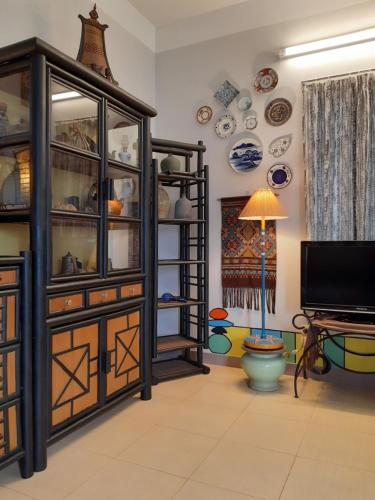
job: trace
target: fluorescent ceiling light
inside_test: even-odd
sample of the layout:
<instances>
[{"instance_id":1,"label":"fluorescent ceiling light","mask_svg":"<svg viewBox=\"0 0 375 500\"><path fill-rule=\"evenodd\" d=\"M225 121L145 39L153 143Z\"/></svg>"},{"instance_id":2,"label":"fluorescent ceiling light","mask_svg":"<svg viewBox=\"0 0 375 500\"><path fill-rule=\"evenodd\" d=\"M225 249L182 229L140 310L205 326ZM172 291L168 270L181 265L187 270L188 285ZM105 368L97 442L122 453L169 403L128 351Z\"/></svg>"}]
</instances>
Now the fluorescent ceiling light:
<instances>
[{"instance_id":1,"label":"fluorescent ceiling light","mask_svg":"<svg viewBox=\"0 0 375 500\"><path fill-rule=\"evenodd\" d=\"M79 92L75 91L66 91L68 92L63 92L55 94L52 94L52 101L57 101L75 98L77 97L81 97L81 95Z\"/></svg>"},{"instance_id":2,"label":"fluorescent ceiling light","mask_svg":"<svg viewBox=\"0 0 375 500\"><path fill-rule=\"evenodd\" d=\"M279 57L284 58L293 57L341 47L367 42L375 39L375 28L371 28L365 30L347 34L307 43L297 45L285 48L280 50Z\"/></svg>"}]
</instances>

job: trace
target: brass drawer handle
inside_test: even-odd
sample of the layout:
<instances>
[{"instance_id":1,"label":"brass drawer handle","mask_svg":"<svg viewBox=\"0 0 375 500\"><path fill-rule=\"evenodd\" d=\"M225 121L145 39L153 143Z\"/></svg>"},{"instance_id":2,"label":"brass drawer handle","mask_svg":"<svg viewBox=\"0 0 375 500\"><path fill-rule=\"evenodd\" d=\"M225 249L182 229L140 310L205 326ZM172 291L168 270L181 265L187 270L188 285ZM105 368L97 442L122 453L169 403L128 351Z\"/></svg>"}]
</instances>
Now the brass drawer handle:
<instances>
[{"instance_id":1,"label":"brass drawer handle","mask_svg":"<svg viewBox=\"0 0 375 500\"><path fill-rule=\"evenodd\" d=\"M136 288L132 287L130 288L129 289L129 295L133 296L135 293L135 289Z\"/></svg>"},{"instance_id":2,"label":"brass drawer handle","mask_svg":"<svg viewBox=\"0 0 375 500\"><path fill-rule=\"evenodd\" d=\"M101 292L101 298L104 300L108 298L108 294L107 292L103 292L102 294Z\"/></svg>"},{"instance_id":3,"label":"brass drawer handle","mask_svg":"<svg viewBox=\"0 0 375 500\"><path fill-rule=\"evenodd\" d=\"M64 304L67 306L71 306L73 303L72 299L65 299Z\"/></svg>"}]
</instances>

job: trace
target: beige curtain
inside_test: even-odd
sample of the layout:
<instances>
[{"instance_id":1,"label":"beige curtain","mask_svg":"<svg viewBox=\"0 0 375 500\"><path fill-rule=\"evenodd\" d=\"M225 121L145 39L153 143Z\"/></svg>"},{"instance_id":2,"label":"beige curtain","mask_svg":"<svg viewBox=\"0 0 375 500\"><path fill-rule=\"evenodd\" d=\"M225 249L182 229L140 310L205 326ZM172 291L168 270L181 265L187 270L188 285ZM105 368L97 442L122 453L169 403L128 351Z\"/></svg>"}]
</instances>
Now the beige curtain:
<instances>
[{"instance_id":1,"label":"beige curtain","mask_svg":"<svg viewBox=\"0 0 375 500\"><path fill-rule=\"evenodd\" d=\"M303 96L304 114L303 118L304 140L306 211L308 233L311 240L375 240L375 72L368 72L312 82L303 83Z\"/></svg>"}]
</instances>

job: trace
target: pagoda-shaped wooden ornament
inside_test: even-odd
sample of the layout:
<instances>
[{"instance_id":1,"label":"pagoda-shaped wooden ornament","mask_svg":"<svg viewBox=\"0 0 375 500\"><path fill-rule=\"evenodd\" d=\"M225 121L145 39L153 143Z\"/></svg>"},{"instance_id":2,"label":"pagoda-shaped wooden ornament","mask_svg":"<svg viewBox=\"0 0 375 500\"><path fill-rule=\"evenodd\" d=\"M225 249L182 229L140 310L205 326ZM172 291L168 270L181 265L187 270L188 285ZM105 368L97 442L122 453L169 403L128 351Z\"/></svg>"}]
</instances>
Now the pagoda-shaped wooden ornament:
<instances>
[{"instance_id":1,"label":"pagoda-shaped wooden ornament","mask_svg":"<svg viewBox=\"0 0 375 500\"><path fill-rule=\"evenodd\" d=\"M116 85L119 84L114 79L110 68L106 52L104 32L109 26L105 24L101 24L98 20L98 14L96 9L96 5L95 3L93 9L89 12L90 18L86 18L81 15L78 16L82 23L82 28L80 46L77 58L77 60L107 79Z\"/></svg>"}]
</instances>

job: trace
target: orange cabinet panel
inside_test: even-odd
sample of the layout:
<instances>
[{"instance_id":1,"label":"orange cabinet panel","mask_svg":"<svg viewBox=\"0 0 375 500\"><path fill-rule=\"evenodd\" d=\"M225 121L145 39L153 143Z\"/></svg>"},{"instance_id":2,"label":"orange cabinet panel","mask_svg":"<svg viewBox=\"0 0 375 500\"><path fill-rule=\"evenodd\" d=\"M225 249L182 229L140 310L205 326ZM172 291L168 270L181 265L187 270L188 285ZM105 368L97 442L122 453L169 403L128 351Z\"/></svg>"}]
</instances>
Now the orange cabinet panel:
<instances>
[{"instance_id":1,"label":"orange cabinet panel","mask_svg":"<svg viewBox=\"0 0 375 500\"><path fill-rule=\"evenodd\" d=\"M20 375L19 356L19 346L9 348L0 350L0 403L7 398L16 397L19 392L19 379Z\"/></svg>"},{"instance_id":2,"label":"orange cabinet panel","mask_svg":"<svg viewBox=\"0 0 375 500\"><path fill-rule=\"evenodd\" d=\"M96 406L99 402L98 384L99 374L99 320L83 325L77 325L63 331L51 331L51 406L52 410L51 419L52 427L76 418L79 414Z\"/></svg>"},{"instance_id":3,"label":"orange cabinet panel","mask_svg":"<svg viewBox=\"0 0 375 500\"><path fill-rule=\"evenodd\" d=\"M14 293L9 293L5 294L0 294L0 345L9 342L16 340L18 336L17 326L18 304L18 296Z\"/></svg>"},{"instance_id":4,"label":"orange cabinet panel","mask_svg":"<svg viewBox=\"0 0 375 500\"><path fill-rule=\"evenodd\" d=\"M140 378L140 323L141 315L140 310L137 310L106 319L107 341L106 339L107 357L106 396L108 397L115 393L124 389L128 385L136 381Z\"/></svg>"},{"instance_id":5,"label":"orange cabinet panel","mask_svg":"<svg viewBox=\"0 0 375 500\"><path fill-rule=\"evenodd\" d=\"M129 284L121 286L120 290L121 298L129 298L134 297L141 296L143 292L143 288L142 283L132 283L134 284Z\"/></svg>"},{"instance_id":6,"label":"orange cabinet panel","mask_svg":"<svg viewBox=\"0 0 375 500\"><path fill-rule=\"evenodd\" d=\"M108 289L104 289L92 291L88 294L89 298L88 300L89 306L97 305L109 302L112 302L117 300L117 288L106 288Z\"/></svg>"},{"instance_id":7,"label":"orange cabinet panel","mask_svg":"<svg viewBox=\"0 0 375 500\"><path fill-rule=\"evenodd\" d=\"M17 401L16 401L0 406L0 463L13 453L19 450L20 446L20 434L19 429L20 425L19 418L19 405Z\"/></svg>"},{"instance_id":8,"label":"orange cabinet panel","mask_svg":"<svg viewBox=\"0 0 375 500\"><path fill-rule=\"evenodd\" d=\"M48 300L48 306L49 314L56 314L69 311L81 309L84 307L84 296L82 292L79 293L61 296L51 297Z\"/></svg>"},{"instance_id":9,"label":"orange cabinet panel","mask_svg":"<svg viewBox=\"0 0 375 500\"><path fill-rule=\"evenodd\" d=\"M4 286L17 285L18 283L17 274L17 270L15 269L6 269L8 270L4 270L0 271L0 287Z\"/></svg>"}]
</instances>

